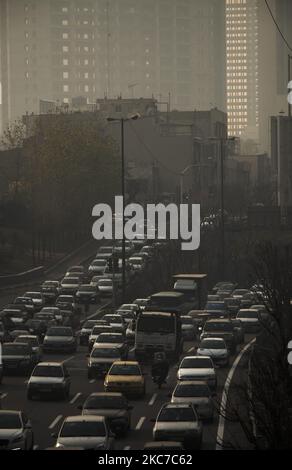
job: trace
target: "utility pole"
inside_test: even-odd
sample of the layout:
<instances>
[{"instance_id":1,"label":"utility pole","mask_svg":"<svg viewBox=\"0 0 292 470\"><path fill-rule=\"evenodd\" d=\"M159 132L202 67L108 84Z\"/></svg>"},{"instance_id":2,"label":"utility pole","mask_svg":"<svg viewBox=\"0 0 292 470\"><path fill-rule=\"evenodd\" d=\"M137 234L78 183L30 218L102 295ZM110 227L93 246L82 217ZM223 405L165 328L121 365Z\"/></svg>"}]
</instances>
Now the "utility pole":
<instances>
[{"instance_id":1,"label":"utility pole","mask_svg":"<svg viewBox=\"0 0 292 470\"><path fill-rule=\"evenodd\" d=\"M288 85L291 81L291 65L292 57L289 53L288 55ZM288 117L292 118L291 117L291 105L288 100Z\"/></svg>"},{"instance_id":2,"label":"utility pole","mask_svg":"<svg viewBox=\"0 0 292 470\"><path fill-rule=\"evenodd\" d=\"M220 140L220 177L221 181L220 188L220 194L221 216L221 243L222 265L222 277L224 280L225 272L225 223L224 210L225 212L224 205L224 174L225 146L226 140L222 138Z\"/></svg>"},{"instance_id":3,"label":"utility pole","mask_svg":"<svg viewBox=\"0 0 292 470\"><path fill-rule=\"evenodd\" d=\"M125 259L125 217L124 213L125 199L125 169L124 146L124 118L121 118L121 174L121 182L123 202L122 221L123 232L122 235L122 303L126 302L125 301L126 280Z\"/></svg>"}]
</instances>

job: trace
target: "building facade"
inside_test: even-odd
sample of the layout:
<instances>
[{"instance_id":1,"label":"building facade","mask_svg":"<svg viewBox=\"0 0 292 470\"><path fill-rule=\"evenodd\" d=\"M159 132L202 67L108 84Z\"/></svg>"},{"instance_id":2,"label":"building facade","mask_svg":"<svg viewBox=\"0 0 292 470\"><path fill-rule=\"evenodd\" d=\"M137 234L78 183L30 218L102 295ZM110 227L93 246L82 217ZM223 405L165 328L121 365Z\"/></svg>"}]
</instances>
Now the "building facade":
<instances>
[{"instance_id":1,"label":"building facade","mask_svg":"<svg viewBox=\"0 0 292 470\"><path fill-rule=\"evenodd\" d=\"M88 103L95 103L96 98L122 96L126 98L142 97L151 98L153 94L159 101L170 102L172 109L208 109L212 106L225 110L226 103L225 16L225 0L21 0L0 0L2 111L3 121L6 123L26 113L39 113L39 100L55 101L58 105L69 104L74 97L84 97Z\"/></svg>"},{"instance_id":2,"label":"building facade","mask_svg":"<svg viewBox=\"0 0 292 470\"><path fill-rule=\"evenodd\" d=\"M258 0L226 0L226 36L227 58L227 101L228 123L229 134L233 136L241 136L242 138L258 140L258 126L259 122L258 109Z\"/></svg>"}]
</instances>

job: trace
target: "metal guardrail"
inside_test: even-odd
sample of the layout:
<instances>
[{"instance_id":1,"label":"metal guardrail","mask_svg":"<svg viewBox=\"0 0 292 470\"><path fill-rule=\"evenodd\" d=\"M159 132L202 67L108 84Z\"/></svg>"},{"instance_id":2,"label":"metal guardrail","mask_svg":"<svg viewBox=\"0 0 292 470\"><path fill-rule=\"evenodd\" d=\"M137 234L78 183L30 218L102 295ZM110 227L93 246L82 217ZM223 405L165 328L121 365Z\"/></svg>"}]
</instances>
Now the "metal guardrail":
<instances>
[{"instance_id":1,"label":"metal guardrail","mask_svg":"<svg viewBox=\"0 0 292 470\"><path fill-rule=\"evenodd\" d=\"M9 275L4 276L0 276L0 288L12 285L20 284L25 283L27 282L43 276L44 272L44 266L40 266L30 270L20 273Z\"/></svg>"}]
</instances>

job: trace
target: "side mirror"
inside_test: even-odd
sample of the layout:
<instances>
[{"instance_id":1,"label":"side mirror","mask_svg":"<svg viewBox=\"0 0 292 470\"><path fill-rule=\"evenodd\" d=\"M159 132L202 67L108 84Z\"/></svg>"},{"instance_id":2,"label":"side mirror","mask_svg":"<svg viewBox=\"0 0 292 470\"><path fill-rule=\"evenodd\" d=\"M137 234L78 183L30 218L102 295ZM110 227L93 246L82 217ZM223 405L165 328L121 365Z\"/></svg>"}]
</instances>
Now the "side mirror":
<instances>
[{"instance_id":1,"label":"side mirror","mask_svg":"<svg viewBox=\"0 0 292 470\"><path fill-rule=\"evenodd\" d=\"M57 434L58 433L54 432L52 433L51 434L52 439L53 438L57 438Z\"/></svg>"}]
</instances>

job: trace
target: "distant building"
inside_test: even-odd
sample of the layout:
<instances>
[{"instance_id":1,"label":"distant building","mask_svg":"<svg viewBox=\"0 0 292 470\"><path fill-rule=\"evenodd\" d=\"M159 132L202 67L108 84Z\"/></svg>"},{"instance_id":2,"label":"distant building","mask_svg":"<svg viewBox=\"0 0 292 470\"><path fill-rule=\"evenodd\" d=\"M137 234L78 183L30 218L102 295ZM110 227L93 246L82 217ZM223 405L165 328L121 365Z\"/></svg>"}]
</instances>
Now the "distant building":
<instances>
[{"instance_id":1,"label":"distant building","mask_svg":"<svg viewBox=\"0 0 292 470\"><path fill-rule=\"evenodd\" d=\"M31 0L26 2L18 0L0 0L1 42L1 74L3 105L2 110L3 122L6 123L26 113L39 113L39 100L55 101L58 107L71 104L75 97L84 97L87 103L95 103L96 97L106 96L110 98L121 96L128 98L143 97L150 98L154 95L161 102L169 101L173 109L209 109L211 105L226 110L225 9L225 0L126 0Z\"/></svg>"},{"instance_id":2,"label":"distant building","mask_svg":"<svg viewBox=\"0 0 292 470\"><path fill-rule=\"evenodd\" d=\"M227 58L227 97L228 129L229 135L238 136L248 139L258 140L258 125L259 121L258 110L258 0L226 0L226 36Z\"/></svg>"},{"instance_id":3,"label":"distant building","mask_svg":"<svg viewBox=\"0 0 292 470\"><path fill-rule=\"evenodd\" d=\"M271 146L272 170L277 178L277 205L284 209L292 206L292 118L285 116L273 116L271 119Z\"/></svg>"}]
</instances>

